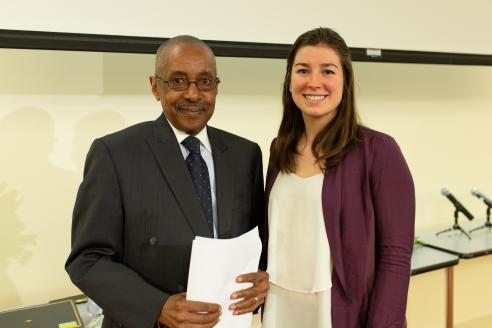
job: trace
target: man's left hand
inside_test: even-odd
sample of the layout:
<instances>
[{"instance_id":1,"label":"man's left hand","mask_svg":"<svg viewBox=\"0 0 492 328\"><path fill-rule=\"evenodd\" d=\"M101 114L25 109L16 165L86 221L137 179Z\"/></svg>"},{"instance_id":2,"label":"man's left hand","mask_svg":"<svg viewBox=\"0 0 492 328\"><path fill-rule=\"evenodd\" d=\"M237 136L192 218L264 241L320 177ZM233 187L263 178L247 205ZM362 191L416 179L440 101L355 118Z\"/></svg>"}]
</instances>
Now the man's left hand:
<instances>
[{"instance_id":1,"label":"man's left hand","mask_svg":"<svg viewBox=\"0 0 492 328\"><path fill-rule=\"evenodd\" d=\"M240 301L232 304L228 309L232 310L234 315L240 315L245 313L252 312L264 303L269 287L269 276L267 272L261 271L253 273L249 273L238 276L235 280L239 283L244 283L249 282L254 285L249 288L234 292L231 296L231 299L240 299Z\"/></svg>"}]
</instances>

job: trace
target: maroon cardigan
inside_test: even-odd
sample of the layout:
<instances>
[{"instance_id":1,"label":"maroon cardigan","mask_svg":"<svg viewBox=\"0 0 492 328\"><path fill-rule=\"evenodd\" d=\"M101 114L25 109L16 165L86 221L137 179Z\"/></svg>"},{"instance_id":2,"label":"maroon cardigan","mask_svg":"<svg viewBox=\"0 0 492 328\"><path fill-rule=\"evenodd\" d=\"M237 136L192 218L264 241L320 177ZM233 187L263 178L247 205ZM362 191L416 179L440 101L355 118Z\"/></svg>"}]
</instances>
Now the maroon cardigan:
<instances>
[{"instance_id":1,"label":"maroon cardigan","mask_svg":"<svg viewBox=\"0 0 492 328\"><path fill-rule=\"evenodd\" d=\"M410 271L411 256L413 247L415 212L415 195L413 181L408 167L398 145L392 137L364 127L359 127L359 136L361 141L353 146L336 166L328 168L325 172L322 190L322 205L326 231L329 242L333 264L332 283L332 320L333 328L367 328L406 327L405 317ZM269 195L278 173L276 169L269 166L266 180L265 203L268 207ZM267 263L268 243L268 218L266 218L264 239L266 243L262 257L262 267Z\"/></svg>"}]
</instances>

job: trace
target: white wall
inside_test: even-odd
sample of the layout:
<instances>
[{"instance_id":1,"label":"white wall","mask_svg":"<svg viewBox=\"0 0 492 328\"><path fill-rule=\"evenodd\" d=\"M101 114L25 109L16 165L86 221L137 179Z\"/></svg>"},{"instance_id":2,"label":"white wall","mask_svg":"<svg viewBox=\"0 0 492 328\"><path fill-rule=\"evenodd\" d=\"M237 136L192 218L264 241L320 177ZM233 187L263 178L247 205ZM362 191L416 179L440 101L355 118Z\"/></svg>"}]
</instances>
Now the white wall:
<instances>
[{"instance_id":1,"label":"white wall","mask_svg":"<svg viewBox=\"0 0 492 328\"><path fill-rule=\"evenodd\" d=\"M148 78L153 69L153 55L41 51L0 49L0 308L38 303L79 293L71 284L63 268L70 246L71 213L78 184L81 180L83 161L91 141L96 137L144 120L154 120L162 110L150 93ZM415 180L417 196L417 229L452 225L453 206L439 192L444 185L480 220L484 218L485 206L468 191L475 186L492 197L491 149L489 144L492 98L492 67L366 63L355 63L359 112L365 125L394 135L407 159ZM268 159L268 148L278 126L281 112L281 87L285 66L284 60L260 59L218 58L219 75L222 79L215 114L210 124L246 137L259 143L263 151L265 167ZM457 280L465 290L482 290L483 304L492 293L484 275L476 272L492 272L492 260L486 257L457 268ZM425 299L429 290L444 282L441 273L413 277L409 305L409 322L412 327L421 327L430 319L419 314L420 299ZM490 315L492 311L482 305L478 294L477 305L456 310L456 322L463 322ZM438 324L444 322L444 309L438 307L435 320Z\"/></svg>"},{"instance_id":2,"label":"white wall","mask_svg":"<svg viewBox=\"0 0 492 328\"><path fill-rule=\"evenodd\" d=\"M312 0L300 2L293 0L260 0L238 1L221 0L193 1L148 0L144 1L73 0L68 7L65 0L18 0L3 3L0 13L0 29L118 35L152 37L170 37L180 34L191 34L205 40L219 40L292 44L296 36L308 29L323 26L333 27L342 34L350 47L486 54L492 55L492 45L490 41L492 2L488 0L474 0L470 2L458 0L406 0L401 1L387 0L366 1L362 0Z\"/></svg>"}]
</instances>

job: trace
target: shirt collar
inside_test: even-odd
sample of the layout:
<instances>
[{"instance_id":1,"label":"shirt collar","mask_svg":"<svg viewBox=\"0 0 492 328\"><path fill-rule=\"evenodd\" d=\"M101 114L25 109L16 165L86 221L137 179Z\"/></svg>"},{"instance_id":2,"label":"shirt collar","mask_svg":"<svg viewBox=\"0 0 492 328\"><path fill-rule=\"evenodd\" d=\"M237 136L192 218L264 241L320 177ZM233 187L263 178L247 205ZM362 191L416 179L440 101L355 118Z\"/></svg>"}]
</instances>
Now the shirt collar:
<instances>
[{"instance_id":1,"label":"shirt collar","mask_svg":"<svg viewBox=\"0 0 492 328\"><path fill-rule=\"evenodd\" d=\"M199 139L202 145L212 154L212 150L211 145L209 140L206 125L199 133L194 136ZM175 127L173 125L166 117L166 119L171 127L176 137L179 144L190 135L185 132L180 130L179 130Z\"/></svg>"}]
</instances>

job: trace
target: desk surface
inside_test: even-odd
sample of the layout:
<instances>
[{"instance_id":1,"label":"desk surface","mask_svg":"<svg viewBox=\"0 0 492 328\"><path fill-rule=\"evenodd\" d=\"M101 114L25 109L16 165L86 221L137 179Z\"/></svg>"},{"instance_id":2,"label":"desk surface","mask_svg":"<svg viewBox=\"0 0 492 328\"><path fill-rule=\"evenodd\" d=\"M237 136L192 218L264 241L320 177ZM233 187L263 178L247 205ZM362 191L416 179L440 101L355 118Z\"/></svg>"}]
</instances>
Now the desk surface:
<instances>
[{"instance_id":1,"label":"desk surface","mask_svg":"<svg viewBox=\"0 0 492 328\"><path fill-rule=\"evenodd\" d=\"M471 240L468 237L458 230L457 230L436 235L436 233L441 230L436 229L424 232L418 234L419 241L428 246L454 254L462 258L471 258L486 255L492 253L492 230L488 228L475 231L470 234ZM467 232L476 227L483 225L483 219L479 222L460 224L463 229Z\"/></svg>"},{"instance_id":2,"label":"desk surface","mask_svg":"<svg viewBox=\"0 0 492 328\"><path fill-rule=\"evenodd\" d=\"M69 300L21 308L0 312L0 327L11 328L23 328L27 327L32 328L37 328L58 327L58 324L74 322L80 325L81 321L80 318L73 302Z\"/></svg>"},{"instance_id":3,"label":"desk surface","mask_svg":"<svg viewBox=\"0 0 492 328\"><path fill-rule=\"evenodd\" d=\"M431 271L456 265L459 261L459 257L455 255L428 247L421 245L415 245L413 251L411 262L411 274L415 275Z\"/></svg>"}]
</instances>

